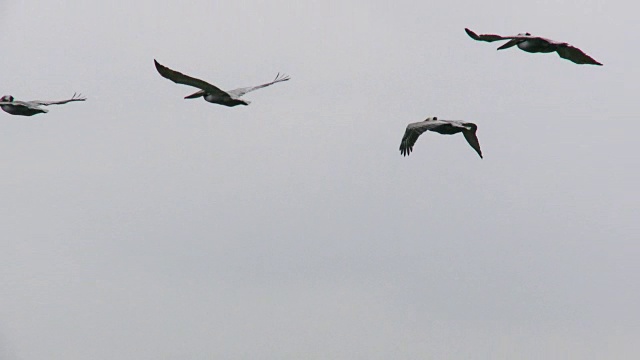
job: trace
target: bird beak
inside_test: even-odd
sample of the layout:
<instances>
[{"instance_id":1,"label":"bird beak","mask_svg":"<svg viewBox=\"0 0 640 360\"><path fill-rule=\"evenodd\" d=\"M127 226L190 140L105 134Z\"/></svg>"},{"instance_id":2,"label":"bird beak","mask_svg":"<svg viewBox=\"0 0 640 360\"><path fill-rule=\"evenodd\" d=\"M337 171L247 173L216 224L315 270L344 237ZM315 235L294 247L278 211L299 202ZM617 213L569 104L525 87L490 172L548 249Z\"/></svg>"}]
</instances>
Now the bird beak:
<instances>
[{"instance_id":1,"label":"bird beak","mask_svg":"<svg viewBox=\"0 0 640 360\"><path fill-rule=\"evenodd\" d=\"M500 50L509 48L515 45L516 45L522 41L521 39L512 39L503 45L497 48L497 50Z\"/></svg>"},{"instance_id":2,"label":"bird beak","mask_svg":"<svg viewBox=\"0 0 640 360\"><path fill-rule=\"evenodd\" d=\"M204 90L200 90L200 91L194 93L190 95L183 97L186 99L192 99L200 97L205 95L205 91Z\"/></svg>"}]
</instances>

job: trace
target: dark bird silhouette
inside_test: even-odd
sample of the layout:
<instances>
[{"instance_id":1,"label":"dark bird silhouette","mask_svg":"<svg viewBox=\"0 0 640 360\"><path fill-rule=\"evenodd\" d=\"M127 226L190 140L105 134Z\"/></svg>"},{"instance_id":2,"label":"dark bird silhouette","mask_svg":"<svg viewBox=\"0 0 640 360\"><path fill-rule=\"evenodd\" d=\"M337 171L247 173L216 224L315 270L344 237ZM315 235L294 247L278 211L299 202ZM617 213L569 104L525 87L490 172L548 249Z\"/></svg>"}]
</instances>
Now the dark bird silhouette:
<instances>
[{"instance_id":1,"label":"dark bird silhouette","mask_svg":"<svg viewBox=\"0 0 640 360\"><path fill-rule=\"evenodd\" d=\"M6 95L0 98L0 108L4 111L12 115L29 116L47 112L49 111L41 106L58 105L65 104L70 102L79 101L84 101L87 99L78 94L74 94L70 99L59 101L43 101L39 100L27 101L16 101L12 95Z\"/></svg>"},{"instance_id":2,"label":"dark bird silhouette","mask_svg":"<svg viewBox=\"0 0 640 360\"><path fill-rule=\"evenodd\" d=\"M245 94L252 91L272 85L276 83L289 80L290 76L280 76L279 72L273 81L261 85L250 87L240 88L228 91L224 91L213 85L204 81L181 73L164 66L154 60L155 66L158 72L161 76L170 80L178 84L182 84L191 86L202 89L194 93L185 97L185 99L191 99L201 97L208 102L231 107L239 105L249 105L251 101L247 101L240 98Z\"/></svg>"},{"instance_id":3,"label":"dark bird silhouette","mask_svg":"<svg viewBox=\"0 0 640 360\"><path fill-rule=\"evenodd\" d=\"M477 125L473 123L460 121L448 120L440 120L436 117L430 117L423 121L409 124L406 129L401 142L400 151L403 156L406 156L410 154L416 141L421 134L427 131L431 131L446 135L450 135L462 132L469 145L476 151L481 158L483 158L479 143L476 135Z\"/></svg>"},{"instance_id":4,"label":"dark bird silhouette","mask_svg":"<svg viewBox=\"0 0 640 360\"><path fill-rule=\"evenodd\" d=\"M540 37L533 36L529 33L522 33L515 36L503 36L492 34L483 34L479 35L465 27L466 32L473 40L489 42L504 40L511 40L496 49L500 50L509 48L515 45L522 50L531 53L545 53L556 52L560 57L571 61L577 64L581 64L602 65L602 64L586 54L581 50L565 42L560 42Z\"/></svg>"}]
</instances>

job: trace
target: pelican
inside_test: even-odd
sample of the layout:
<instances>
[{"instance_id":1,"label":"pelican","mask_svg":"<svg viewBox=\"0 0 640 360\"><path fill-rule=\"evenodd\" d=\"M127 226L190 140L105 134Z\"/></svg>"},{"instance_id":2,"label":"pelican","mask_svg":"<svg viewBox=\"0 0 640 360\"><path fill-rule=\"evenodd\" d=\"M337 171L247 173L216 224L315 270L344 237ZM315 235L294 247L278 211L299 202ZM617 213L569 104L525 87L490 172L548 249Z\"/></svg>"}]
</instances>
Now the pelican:
<instances>
[{"instance_id":1,"label":"pelican","mask_svg":"<svg viewBox=\"0 0 640 360\"><path fill-rule=\"evenodd\" d=\"M239 105L249 105L250 101L240 99L240 97L249 92L272 85L276 83L289 80L290 76L283 76L281 77L279 73L273 81L261 85L250 87L240 88L228 91L224 91L213 85L199 79L191 77L163 66L154 59L155 67L161 76L179 84L189 85L201 89L194 93L185 97L185 99L191 99L200 97L204 97L204 100L208 102L227 106L231 107Z\"/></svg>"},{"instance_id":2,"label":"pelican","mask_svg":"<svg viewBox=\"0 0 640 360\"><path fill-rule=\"evenodd\" d=\"M76 93L70 99L59 101L42 101L38 100L28 101L16 101L12 95L6 95L0 98L0 108L6 112L13 115L30 116L42 113L48 113L47 109L40 107L42 106L57 105L64 104L75 101L84 101L87 99Z\"/></svg>"},{"instance_id":3,"label":"pelican","mask_svg":"<svg viewBox=\"0 0 640 360\"><path fill-rule=\"evenodd\" d=\"M408 124L402 139L400 147L400 151L403 156L408 156L411 152L415 143L420 135L428 130L436 132L441 134L450 135L462 132L469 145L476 151L481 158L483 158L479 143L476 135L477 125L473 123L460 121L448 120L440 120L436 117L430 117L423 121Z\"/></svg>"},{"instance_id":4,"label":"pelican","mask_svg":"<svg viewBox=\"0 0 640 360\"><path fill-rule=\"evenodd\" d=\"M529 33L521 33L515 36L503 36L491 34L484 34L478 35L469 29L465 28L466 32L473 40L490 42L504 40L511 40L496 49L498 50L506 49L515 45L522 50L531 53L544 53L557 52L560 57L571 61L577 64L603 65L579 49L565 42L560 42L540 37L533 36Z\"/></svg>"}]
</instances>

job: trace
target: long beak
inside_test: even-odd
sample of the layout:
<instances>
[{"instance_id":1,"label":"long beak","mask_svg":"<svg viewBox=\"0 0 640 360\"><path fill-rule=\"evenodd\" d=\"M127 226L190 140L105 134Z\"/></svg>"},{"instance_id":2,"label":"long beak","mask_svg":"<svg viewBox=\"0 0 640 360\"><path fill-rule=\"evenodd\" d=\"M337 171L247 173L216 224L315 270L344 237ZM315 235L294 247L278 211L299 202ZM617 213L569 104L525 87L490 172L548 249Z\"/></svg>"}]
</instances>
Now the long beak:
<instances>
[{"instance_id":1,"label":"long beak","mask_svg":"<svg viewBox=\"0 0 640 360\"><path fill-rule=\"evenodd\" d=\"M503 45L497 48L497 50L500 50L509 48L516 45L523 41L520 39L512 39Z\"/></svg>"},{"instance_id":2,"label":"long beak","mask_svg":"<svg viewBox=\"0 0 640 360\"><path fill-rule=\"evenodd\" d=\"M185 96L185 99L191 99L200 97L205 95L205 91L203 90L201 90L197 92L187 96Z\"/></svg>"}]
</instances>

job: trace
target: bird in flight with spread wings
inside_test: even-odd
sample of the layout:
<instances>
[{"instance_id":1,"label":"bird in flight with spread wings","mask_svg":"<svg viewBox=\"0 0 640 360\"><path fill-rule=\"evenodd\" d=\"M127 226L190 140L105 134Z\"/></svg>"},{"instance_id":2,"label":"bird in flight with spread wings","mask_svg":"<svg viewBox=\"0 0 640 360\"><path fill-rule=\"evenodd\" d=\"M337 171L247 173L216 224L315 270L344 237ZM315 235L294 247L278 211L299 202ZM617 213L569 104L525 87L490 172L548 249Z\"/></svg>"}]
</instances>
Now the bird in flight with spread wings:
<instances>
[{"instance_id":1,"label":"bird in flight with spread wings","mask_svg":"<svg viewBox=\"0 0 640 360\"><path fill-rule=\"evenodd\" d=\"M291 78L288 76L280 76L279 72L273 81L261 85L250 87L240 88L228 91L224 91L213 85L199 79L191 77L163 66L154 59L155 66L158 72L161 76L179 84L189 85L201 89L194 93L185 97L185 99L191 99L200 97L204 97L204 101L231 107L239 105L249 105L250 101L240 99L243 95L249 92L272 85L279 82L287 81Z\"/></svg>"},{"instance_id":2,"label":"bird in flight with spread wings","mask_svg":"<svg viewBox=\"0 0 640 360\"><path fill-rule=\"evenodd\" d=\"M13 115L30 116L42 113L46 113L49 111L41 106L58 105L65 104L70 102L79 101L84 101L87 99L78 94L75 93L70 99L59 101L42 101L38 100L28 101L16 101L12 95L6 95L0 98L0 108L6 112Z\"/></svg>"},{"instance_id":3,"label":"bird in flight with spread wings","mask_svg":"<svg viewBox=\"0 0 640 360\"><path fill-rule=\"evenodd\" d=\"M515 45L522 50L531 53L544 53L557 52L560 57L571 61L577 64L603 65L602 64L586 54L581 50L565 42L560 42L540 37L533 36L529 33L522 33L515 36L503 36L491 34L481 34L479 35L465 27L466 32L473 40L489 42L504 40L510 40L506 43L496 49L499 50L506 49Z\"/></svg>"},{"instance_id":4,"label":"bird in flight with spread wings","mask_svg":"<svg viewBox=\"0 0 640 360\"><path fill-rule=\"evenodd\" d=\"M410 154L416 141L421 134L427 131L431 131L446 135L450 135L462 132L469 145L476 151L481 158L483 158L479 143L476 135L477 125L473 123L453 120L440 120L436 117L430 117L423 121L409 124L406 129L399 148L402 155L406 156Z\"/></svg>"}]
</instances>

